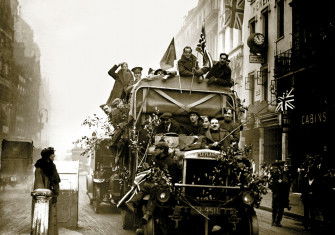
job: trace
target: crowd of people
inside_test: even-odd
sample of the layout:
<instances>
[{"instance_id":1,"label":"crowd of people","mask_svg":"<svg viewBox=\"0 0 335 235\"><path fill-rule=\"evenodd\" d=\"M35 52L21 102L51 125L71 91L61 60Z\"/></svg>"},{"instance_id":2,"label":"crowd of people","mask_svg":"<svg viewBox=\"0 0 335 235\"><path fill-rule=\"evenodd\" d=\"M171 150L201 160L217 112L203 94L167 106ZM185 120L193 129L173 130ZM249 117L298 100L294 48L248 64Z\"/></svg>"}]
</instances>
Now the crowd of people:
<instances>
[{"instance_id":1,"label":"crowd of people","mask_svg":"<svg viewBox=\"0 0 335 235\"><path fill-rule=\"evenodd\" d=\"M192 54L192 47L187 46L183 49L183 53L177 64L179 76L186 79L190 78L195 79L200 82L207 80L208 85L217 85L227 87L231 87L235 84L231 77L231 70L229 66L229 61L227 53L221 53L218 61L215 62L212 67L205 66L201 68L199 66L198 60L196 56ZM167 71L160 68L158 69L149 69L147 76L143 77L143 67L137 66L130 70L128 67L128 63L123 62L113 66L107 73L115 80L115 83L108 99L104 106L111 106L112 102L117 98L128 100L133 86L141 80L151 81L157 79L164 81L177 75L177 71Z\"/></svg>"}]
</instances>

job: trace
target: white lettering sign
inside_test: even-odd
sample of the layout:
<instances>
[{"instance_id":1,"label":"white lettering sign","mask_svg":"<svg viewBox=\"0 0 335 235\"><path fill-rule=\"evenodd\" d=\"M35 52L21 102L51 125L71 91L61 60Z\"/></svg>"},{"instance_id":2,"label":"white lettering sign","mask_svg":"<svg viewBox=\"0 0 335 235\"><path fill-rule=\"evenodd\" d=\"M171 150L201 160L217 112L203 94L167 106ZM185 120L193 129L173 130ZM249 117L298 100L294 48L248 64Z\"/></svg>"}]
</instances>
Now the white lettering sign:
<instances>
[{"instance_id":1,"label":"white lettering sign","mask_svg":"<svg viewBox=\"0 0 335 235\"><path fill-rule=\"evenodd\" d=\"M304 125L310 125L318 123L325 123L327 120L327 113L325 112L321 112L319 113L315 113L305 114L301 116L301 124Z\"/></svg>"}]
</instances>

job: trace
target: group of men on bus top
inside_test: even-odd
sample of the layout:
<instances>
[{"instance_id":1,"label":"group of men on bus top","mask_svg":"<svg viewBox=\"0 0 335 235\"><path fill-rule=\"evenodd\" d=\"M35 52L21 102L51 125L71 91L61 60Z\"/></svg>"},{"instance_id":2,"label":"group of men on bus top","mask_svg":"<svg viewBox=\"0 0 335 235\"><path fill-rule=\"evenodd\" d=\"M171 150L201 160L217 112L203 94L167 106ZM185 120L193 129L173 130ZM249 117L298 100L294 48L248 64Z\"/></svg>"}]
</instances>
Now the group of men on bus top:
<instances>
[{"instance_id":1,"label":"group of men on bus top","mask_svg":"<svg viewBox=\"0 0 335 235\"><path fill-rule=\"evenodd\" d=\"M208 86L213 84L227 87L231 87L235 84L231 78L231 70L228 64L230 61L227 54L221 52L219 60L210 68L205 66L200 69L197 57L192 54L192 47L187 46L183 49L183 53L178 63L179 76L187 78L188 77L196 78L199 83L207 79L208 81ZM132 87L138 82L143 79L149 81L156 79L161 79L165 80L175 76L178 73L174 71L167 71L160 69L155 70L150 68L146 77L142 78L143 67L137 66L129 70L127 62L123 62L112 67L108 72L108 73L115 81L114 85L106 104L110 106L113 101L117 98L128 100Z\"/></svg>"}]
</instances>

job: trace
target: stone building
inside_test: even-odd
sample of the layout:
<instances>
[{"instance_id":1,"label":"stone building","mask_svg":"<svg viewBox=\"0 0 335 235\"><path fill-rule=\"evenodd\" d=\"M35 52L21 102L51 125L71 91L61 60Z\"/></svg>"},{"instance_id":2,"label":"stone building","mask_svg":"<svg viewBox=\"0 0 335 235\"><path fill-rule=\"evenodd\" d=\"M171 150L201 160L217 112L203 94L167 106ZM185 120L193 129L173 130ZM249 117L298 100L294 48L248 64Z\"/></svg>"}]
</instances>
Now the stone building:
<instances>
[{"instance_id":1,"label":"stone building","mask_svg":"<svg viewBox=\"0 0 335 235\"><path fill-rule=\"evenodd\" d=\"M274 76L275 56L277 53L288 50L291 44L292 39L291 35L292 31L292 10L289 5L289 1L263 0L245 1L243 28L242 26L243 56L243 90L241 99L246 100L246 105L248 106L247 121L242 134L242 141L246 144L252 144L253 148L253 156L258 168L264 163L270 163L276 160L284 159L288 159L287 144L287 136L282 130L280 113L275 111L277 105L276 96L277 94Z\"/></svg>"},{"instance_id":2,"label":"stone building","mask_svg":"<svg viewBox=\"0 0 335 235\"><path fill-rule=\"evenodd\" d=\"M335 167L334 152L334 133L335 129L334 118L334 97L333 93L334 81L334 74L333 70L335 49L334 50L335 32L335 2L331 0L327 0L317 3L311 0L293 0L284 2L291 10L292 19L290 23L291 31L289 36L292 41L286 45L286 50L277 50L275 57L274 77L276 84L277 96L280 97L288 91L294 88L295 108L292 110L288 110L282 114L283 133L287 136L286 140L288 145L285 150L288 154L292 155L292 164L299 166L308 154L321 157L328 167Z\"/></svg>"},{"instance_id":3,"label":"stone building","mask_svg":"<svg viewBox=\"0 0 335 235\"><path fill-rule=\"evenodd\" d=\"M189 11L184 21L183 25L175 37L175 44L177 56L178 60L179 59L185 46L191 46L193 50L194 55L196 55L199 61L203 61L199 58L202 58L200 54L197 56L197 52L195 52L196 44L197 46L200 36L201 30L203 25L205 25L206 33L206 45L207 49L215 59L219 54L217 37L218 33L218 20L220 5L219 7L220 0L213 0L209 1L203 0L199 0L197 6Z\"/></svg>"},{"instance_id":4,"label":"stone building","mask_svg":"<svg viewBox=\"0 0 335 235\"><path fill-rule=\"evenodd\" d=\"M14 18L17 14L17 1L5 0L1 0L0 3L0 65L0 140L6 136L10 136L13 132L13 123L10 121L13 120L14 105L12 101L16 91L16 80L14 75L13 62L13 55L14 33Z\"/></svg>"},{"instance_id":5,"label":"stone building","mask_svg":"<svg viewBox=\"0 0 335 235\"><path fill-rule=\"evenodd\" d=\"M17 78L17 93L15 101L15 129L14 136L19 137L33 139L35 143L40 143L40 134L42 127L42 117L43 113L40 113L40 108L39 101L41 77L40 64L40 51L37 45L34 41L34 35L32 30L28 24L19 16L15 20L15 36L14 49L15 71L15 75Z\"/></svg>"},{"instance_id":6,"label":"stone building","mask_svg":"<svg viewBox=\"0 0 335 235\"><path fill-rule=\"evenodd\" d=\"M41 76L40 67L40 52L38 47L34 41L34 35L32 30L28 24L19 16L18 9L19 5L16 0L0 0L0 93L0 141L4 138L20 138L33 140L35 144L40 142L40 138L39 134L42 127L40 113L39 100Z\"/></svg>"}]
</instances>

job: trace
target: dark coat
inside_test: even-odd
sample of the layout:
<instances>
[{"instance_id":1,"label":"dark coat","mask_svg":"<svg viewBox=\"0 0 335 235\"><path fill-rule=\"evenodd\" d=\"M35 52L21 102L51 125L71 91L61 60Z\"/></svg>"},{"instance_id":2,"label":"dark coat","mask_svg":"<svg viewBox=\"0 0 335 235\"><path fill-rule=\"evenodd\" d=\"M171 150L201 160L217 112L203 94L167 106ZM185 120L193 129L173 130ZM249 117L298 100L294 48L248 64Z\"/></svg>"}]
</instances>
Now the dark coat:
<instances>
[{"instance_id":1,"label":"dark coat","mask_svg":"<svg viewBox=\"0 0 335 235\"><path fill-rule=\"evenodd\" d=\"M199 69L199 67L198 62L196 57L192 54L190 58L186 58L183 54L180 60L178 62L178 67L179 75L185 77L192 77L193 75L193 68L198 69Z\"/></svg>"},{"instance_id":2,"label":"dark coat","mask_svg":"<svg viewBox=\"0 0 335 235\"><path fill-rule=\"evenodd\" d=\"M301 185L301 198L303 202L303 203L307 203L310 205L308 206L314 207L321 204L322 198L322 187L321 180L319 177L315 177L311 185L310 186L308 177L304 177L302 180Z\"/></svg>"},{"instance_id":3,"label":"dark coat","mask_svg":"<svg viewBox=\"0 0 335 235\"><path fill-rule=\"evenodd\" d=\"M34 189L40 188L49 189L52 191L54 196L58 196L59 192L59 188L60 178L55 165L51 160L46 160L42 158L37 161L35 165L36 169L35 170L35 174Z\"/></svg>"},{"instance_id":4,"label":"dark coat","mask_svg":"<svg viewBox=\"0 0 335 235\"><path fill-rule=\"evenodd\" d=\"M272 191L272 207L287 208L289 208L289 193L290 189L291 181L289 174L287 172L283 172L281 173L275 174L271 176L269 186Z\"/></svg>"},{"instance_id":5,"label":"dark coat","mask_svg":"<svg viewBox=\"0 0 335 235\"><path fill-rule=\"evenodd\" d=\"M57 197L59 193L59 188L60 178L55 165L51 160L46 160L42 158L37 161L35 165L36 168L35 171L34 189L42 188L46 189L50 189L53 193L53 197L49 206L49 224L48 235L58 235L57 209ZM35 201L33 201L33 211L35 207Z\"/></svg>"},{"instance_id":6,"label":"dark coat","mask_svg":"<svg viewBox=\"0 0 335 235\"><path fill-rule=\"evenodd\" d=\"M224 141L220 142L218 146L211 146L214 142L218 142L222 140L226 135L224 131L220 130L218 131L218 135L213 135L213 131L210 129L208 129L205 134L205 138L203 140L203 145L204 149L207 145L210 149L217 150L225 150L225 148L229 146L227 143L226 138ZM217 136L216 138L213 136Z\"/></svg>"},{"instance_id":7,"label":"dark coat","mask_svg":"<svg viewBox=\"0 0 335 235\"><path fill-rule=\"evenodd\" d=\"M186 135L199 135L203 134L202 125L199 121L197 125L189 124L191 125L186 125L184 129L185 129L184 131Z\"/></svg>"},{"instance_id":8,"label":"dark coat","mask_svg":"<svg viewBox=\"0 0 335 235\"><path fill-rule=\"evenodd\" d=\"M124 99L129 91L126 89L130 86L134 84L134 78L130 70L126 70L124 71L120 69L116 74L116 70L119 68L117 67L119 66L115 65L108 71L108 73L111 77L115 79L115 82L112 90L106 104L110 104L112 103L114 99L119 98Z\"/></svg>"},{"instance_id":9,"label":"dark coat","mask_svg":"<svg viewBox=\"0 0 335 235\"><path fill-rule=\"evenodd\" d=\"M229 66L218 62L217 63L216 62L205 77L209 79L208 84L216 84L218 85L230 87L233 86L233 82L231 78L231 70Z\"/></svg>"},{"instance_id":10,"label":"dark coat","mask_svg":"<svg viewBox=\"0 0 335 235\"><path fill-rule=\"evenodd\" d=\"M227 139L230 140L229 146L232 142L239 142L240 134L240 129L238 128L239 124L233 122L229 122L221 121L223 122L218 122L220 123L220 127L223 132L227 135L231 132L234 131Z\"/></svg>"}]
</instances>

